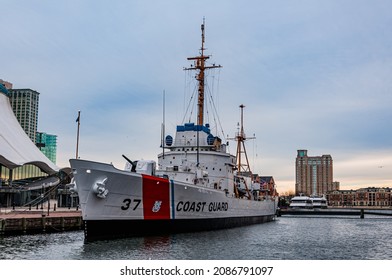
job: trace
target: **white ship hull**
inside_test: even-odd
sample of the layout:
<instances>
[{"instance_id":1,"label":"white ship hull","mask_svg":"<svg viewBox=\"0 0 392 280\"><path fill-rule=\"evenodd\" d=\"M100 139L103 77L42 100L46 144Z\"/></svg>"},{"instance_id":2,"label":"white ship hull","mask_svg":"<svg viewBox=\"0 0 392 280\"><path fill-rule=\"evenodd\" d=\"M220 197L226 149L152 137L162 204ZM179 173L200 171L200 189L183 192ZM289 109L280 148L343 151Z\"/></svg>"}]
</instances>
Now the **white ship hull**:
<instances>
[{"instance_id":1,"label":"white ship hull","mask_svg":"<svg viewBox=\"0 0 392 280\"><path fill-rule=\"evenodd\" d=\"M71 166L74 172L85 228L85 236L86 240L114 238L126 236L151 235L158 235L177 232L182 232L212 230L246 225L270 221L274 219L276 210L276 200L272 198L266 198L261 201L251 200L244 198L236 198L222 190L218 190L133 172L118 170L113 165L82 160L70 160Z\"/></svg>"}]
</instances>

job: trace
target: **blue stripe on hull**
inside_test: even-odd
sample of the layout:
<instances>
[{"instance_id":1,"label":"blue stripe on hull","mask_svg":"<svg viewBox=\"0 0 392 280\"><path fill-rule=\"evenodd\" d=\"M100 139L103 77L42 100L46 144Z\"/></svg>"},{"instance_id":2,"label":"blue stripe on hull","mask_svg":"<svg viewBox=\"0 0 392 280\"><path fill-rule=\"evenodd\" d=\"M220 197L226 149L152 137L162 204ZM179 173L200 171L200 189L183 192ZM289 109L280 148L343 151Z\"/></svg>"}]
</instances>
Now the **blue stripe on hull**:
<instances>
[{"instance_id":1,"label":"blue stripe on hull","mask_svg":"<svg viewBox=\"0 0 392 280\"><path fill-rule=\"evenodd\" d=\"M170 180L170 187L171 197L171 201L172 217L170 218L175 219L175 210L174 195L174 184L173 180Z\"/></svg>"},{"instance_id":2,"label":"blue stripe on hull","mask_svg":"<svg viewBox=\"0 0 392 280\"><path fill-rule=\"evenodd\" d=\"M203 219L193 219L149 220L91 220L85 221L85 242L89 241L139 236L158 236L173 233L215 230L268 222L273 220L275 216L273 215L266 216L238 217L225 218Z\"/></svg>"}]
</instances>

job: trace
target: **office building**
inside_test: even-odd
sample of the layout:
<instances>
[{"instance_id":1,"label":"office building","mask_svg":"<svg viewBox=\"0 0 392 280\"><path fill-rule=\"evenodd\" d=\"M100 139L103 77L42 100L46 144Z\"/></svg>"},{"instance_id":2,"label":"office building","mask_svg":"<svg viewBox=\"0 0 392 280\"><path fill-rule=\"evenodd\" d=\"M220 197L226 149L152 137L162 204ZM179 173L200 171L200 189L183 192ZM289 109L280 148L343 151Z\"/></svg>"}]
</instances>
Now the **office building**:
<instances>
[{"instance_id":1,"label":"office building","mask_svg":"<svg viewBox=\"0 0 392 280\"><path fill-rule=\"evenodd\" d=\"M38 121L38 115L39 93L31 89L11 89L8 90L10 97L10 103L13 111L18 121L25 132L32 141L36 144L36 137Z\"/></svg>"},{"instance_id":2,"label":"office building","mask_svg":"<svg viewBox=\"0 0 392 280\"><path fill-rule=\"evenodd\" d=\"M336 182L333 182L333 161L331 155L313 156L307 156L307 150L298 150L296 160L296 178L295 191L296 195L323 195L330 191L335 190L333 189L340 185Z\"/></svg>"},{"instance_id":3,"label":"office building","mask_svg":"<svg viewBox=\"0 0 392 280\"><path fill-rule=\"evenodd\" d=\"M49 134L42 132L37 132L36 139L36 144L37 146L45 156L55 164L56 164L56 160L57 142L57 137L58 136Z\"/></svg>"}]
</instances>

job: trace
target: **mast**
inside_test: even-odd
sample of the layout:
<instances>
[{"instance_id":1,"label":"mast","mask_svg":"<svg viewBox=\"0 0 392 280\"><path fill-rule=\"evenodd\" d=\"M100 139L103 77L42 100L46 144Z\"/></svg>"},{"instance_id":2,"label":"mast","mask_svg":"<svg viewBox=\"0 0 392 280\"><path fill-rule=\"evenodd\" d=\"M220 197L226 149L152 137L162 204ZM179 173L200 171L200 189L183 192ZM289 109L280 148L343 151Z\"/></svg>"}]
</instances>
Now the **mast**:
<instances>
[{"instance_id":1,"label":"mast","mask_svg":"<svg viewBox=\"0 0 392 280\"><path fill-rule=\"evenodd\" d=\"M243 176L247 176L252 177L252 171L251 171L245 145L245 141L248 139L255 139L255 137L251 137L247 138L245 132L244 133L243 118L243 110L245 106L245 105L242 104L238 107L240 107L241 113L241 120L239 130L235 137L228 140L234 140L237 142L236 163L238 171L238 175ZM250 199L250 194L249 189L245 182L244 181L246 189L246 190L248 194L248 198ZM246 156L245 157L245 162L242 161L242 155ZM235 191L236 195L238 195L238 192L236 188Z\"/></svg>"},{"instance_id":2,"label":"mast","mask_svg":"<svg viewBox=\"0 0 392 280\"><path fill-rule=\"evenodd\" d=\"M206 60L210 58L210 56L204 54L205 49L204 45L205 41L205 20L203 17L203 23L201 26L201 30L202 34L201 35L202 39L200 52L200 56L192 57L186 59L189 60L193 60L196 62L188 68L184 68L184 70L199 70L198 74L196 75L196 79L198 82L198 104L197 125L203 125L204 121L204 102L205 80L205 69L220 68L223 66L214 64L211 66L206 66Z\"/></svg>"},{"instance_id":3,"label":"mast","mask_svg":"<svg viewBox=\"0 0 392 280\"><path fill-rule=\"evenodd\" d=\"M248 158L245 145L245 140L249 139L253 139L256 137L247 138L244 132L243 121L243 110L245 106L245 105L242 104L238 107L240 107L241 113L241 117L240 130L235 139L237 142L237 151L236 155L237 159L237 163L238 171L240 175L251 175L252 173L250 167ZM242 162L242 154L244 154L245 158L245 163Z\"/></svg>"}]
</instances>

